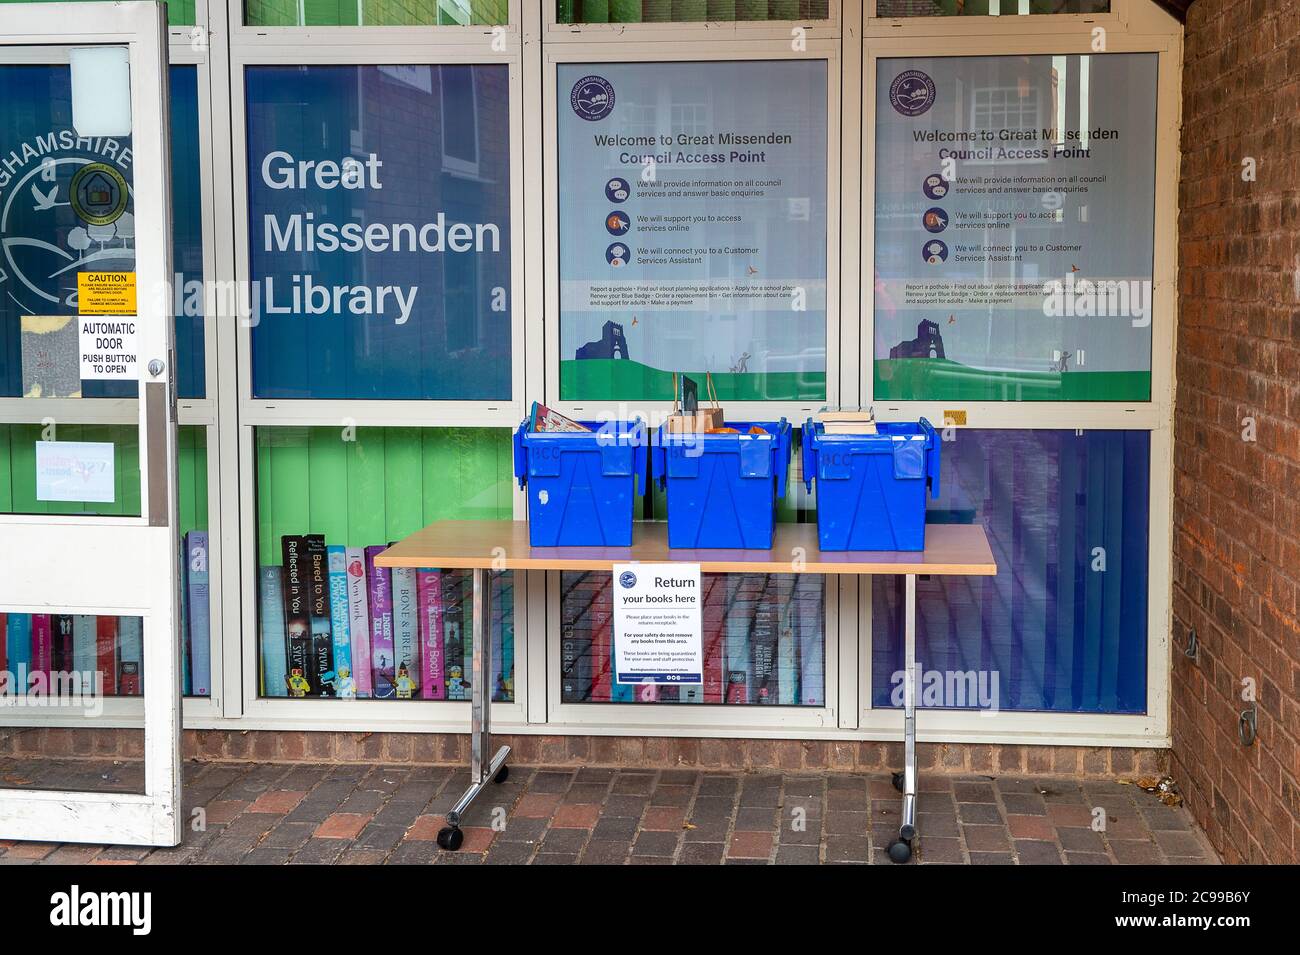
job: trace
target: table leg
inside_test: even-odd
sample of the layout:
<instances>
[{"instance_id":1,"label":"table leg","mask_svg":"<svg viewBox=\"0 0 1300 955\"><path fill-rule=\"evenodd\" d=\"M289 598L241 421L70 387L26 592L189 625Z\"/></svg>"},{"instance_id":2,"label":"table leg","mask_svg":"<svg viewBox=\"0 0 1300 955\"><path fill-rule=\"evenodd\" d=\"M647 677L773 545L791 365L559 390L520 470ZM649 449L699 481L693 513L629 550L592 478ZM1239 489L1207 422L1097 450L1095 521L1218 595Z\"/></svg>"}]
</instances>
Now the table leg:
<instances>
[{"instance_id":1,"label":"table leg","mask_svg":"<svg viewBox=\"0 0 1300 955\"><path fill-rule=\"evenodd\" d=\"M916 834L917 768L916 757L916 702L917 680L915 653L916 604L916 575L909 574L904 576L905 584L904 707L904 767L902 778L903 805L899 839L889 847L889 857L896 862L907 862L911 856L911 843Z\"/></svg>"},{"instance_id":2,"label":"table leg","mask_svg":"<svg viewBox=\"0 0 1300 955\"><path fill-rule=\"evenodd\" d=\"M509 746L502 746L485 765L485 757L491 746L490 717L492 660L491 619L491 594L492 572L484 568L473 568L473 583L471 706L471 784L446 816L448 826L438 832L437 842L443 848L454 852L463 843L463 834L459 827L463 815L489 781L504 782L509 772L505 763L510 751Z\"/></svg>"}]
</instances>

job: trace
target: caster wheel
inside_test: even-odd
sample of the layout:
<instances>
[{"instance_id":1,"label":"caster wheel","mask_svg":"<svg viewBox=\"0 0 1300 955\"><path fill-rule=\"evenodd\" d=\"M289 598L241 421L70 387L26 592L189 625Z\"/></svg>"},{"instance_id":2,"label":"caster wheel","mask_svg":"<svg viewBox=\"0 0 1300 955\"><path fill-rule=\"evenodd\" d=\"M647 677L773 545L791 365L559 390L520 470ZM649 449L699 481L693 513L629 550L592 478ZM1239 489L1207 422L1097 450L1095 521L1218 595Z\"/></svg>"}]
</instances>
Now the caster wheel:
<instances>
[{"instance_id":1,"label":"caster wheel","mask_svg":"<svg viewBox=\"0 0 1300 955\"><path fill-rule=\"evenodd\" d=\"M912 852L909 843L899 840L892 843L888 848L888 854L891 861L897 864L902 864L906 863L910 860Z\"/></svg>"},{"instance_id":2,"label":"caster wheel","mask_svg":"<svg viewBox=\"0 0 1300 955\"><path fill-rule=\"evenodd\" d=\"M464 835L461 829L454 827L444 827L437 833L437 842L439 847L447 851L457 851L463 843Z\"/></svg>"},{"instance_id":3,"label":"caster wheel","mask_svg":"<svg viewBox=\"0 0 1300 955\"><path fill-rule=\"evenodd\" d=\"M893 772L891 775L891 781L894 788L899 792L903 792L905 780L905 774L902 772Z\"/></svg>"},{"instance_id":4,"label":"caster wheel","mask_svg":"<svg viewBox=\"0 0 1300 955\"><path fill-rule=\"evenodd\" d=\"M509 776L509 767L505 765L502 765L493 778L493 782L497 784L505 783Z\"/></svg>"}]
</instances>

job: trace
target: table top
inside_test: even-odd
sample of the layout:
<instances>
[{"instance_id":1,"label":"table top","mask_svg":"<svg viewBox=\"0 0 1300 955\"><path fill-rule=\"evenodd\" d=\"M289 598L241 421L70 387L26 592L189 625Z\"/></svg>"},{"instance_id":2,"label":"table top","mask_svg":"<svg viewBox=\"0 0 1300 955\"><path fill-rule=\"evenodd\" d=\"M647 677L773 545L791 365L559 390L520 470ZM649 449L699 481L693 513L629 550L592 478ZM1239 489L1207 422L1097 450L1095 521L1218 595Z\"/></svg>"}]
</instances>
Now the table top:
<instances>
[{"instance_id":1,"label":"table top","mask_svg":"<svg viewBox=\"0 0 1300 955\"><path fill-rule=\"evenodd\" d=\"M375 563L381 567L526 569L541 570L608 570L617 562L669 562L698 563L705 573L754 572L781 573L993 576L998 570L982 525L928 524L924 552L822 552L818 547L816 524L778 524L772 550L716 549L669 549L665 522L639 522L634 525L634 541L630 547L532 547L529 543L527 521L438 521L394 544L376 557Z\"/></svg>"}]
</instances>

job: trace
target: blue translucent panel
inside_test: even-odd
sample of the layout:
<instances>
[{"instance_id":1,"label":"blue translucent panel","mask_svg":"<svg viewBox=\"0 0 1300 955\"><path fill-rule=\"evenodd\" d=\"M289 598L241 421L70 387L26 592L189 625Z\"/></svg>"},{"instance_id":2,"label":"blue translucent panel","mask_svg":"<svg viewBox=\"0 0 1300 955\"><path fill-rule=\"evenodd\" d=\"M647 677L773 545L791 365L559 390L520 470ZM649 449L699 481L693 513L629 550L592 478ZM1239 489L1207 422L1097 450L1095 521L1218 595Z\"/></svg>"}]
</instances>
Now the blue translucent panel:
<instances>
[{"instance_id":1,"label":"blue translucent panel","mask_svg":"<svg viewBox=\"0 0 1300 955\"><path fill-rule=\"evenodd\" d=\"M509 105L507 66L369 66L251 67L246 70L250 252L253 285L252 390L255 397L314 399L505 399L511 394Z\"/></svg>"},{"instance_id":2,"label":"blue translucent panel","mask_svg":"<svg viewBox=\"0 0 1300 955\"><path fill-rule=\"evenodd\" d=\"M941 498L930 502L929 522L984 524L999 568L997 577L918 579L917 659L923 675L920 703L933 705L998 707L1007 710L1119 713L1145 713L1148 619L1149 433L1138 431L1076 431L957 430L955 440L945 443ZM873 578L873 706L900 705L903 631L902 578Z\"/></svg>"}]
</instances>

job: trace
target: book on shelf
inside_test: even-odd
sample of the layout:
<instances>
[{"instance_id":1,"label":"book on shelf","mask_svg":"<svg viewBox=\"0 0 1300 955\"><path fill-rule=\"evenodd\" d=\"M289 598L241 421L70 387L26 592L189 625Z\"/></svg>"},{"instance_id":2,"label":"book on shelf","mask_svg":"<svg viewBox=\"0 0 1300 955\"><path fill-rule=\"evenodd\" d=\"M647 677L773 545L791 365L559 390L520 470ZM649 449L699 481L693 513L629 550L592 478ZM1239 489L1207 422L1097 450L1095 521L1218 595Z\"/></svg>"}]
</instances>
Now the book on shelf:
<instances>
[{"instance_id":1,"label":"book on shelf","mask_svg":"<svg viewBox=\"0 0 1300 955\"><path fill-rule=\"evenodd\" d=\"M465 605L465 574L456 570L442 575L442 658L447 672L447 699L471 699L472 688L469 684L469 657L465 652L465 632L469 629L471 612Z\"/></svg>"},{"instance_id":2,"label":"book on shelf","mask_svg":"<svg viewBox=\"0 0 1300 955\"><path fill-rule=\"evenodd\" d=\"M613 658L611 605L607 602L610 598L602 584L602 578L611 578L610 574L592 572L585 574L581 587L591 596L583 611L590 636L590 661L592 686L590 697L591 701L614 701L626 696L635 698L636 688L631 685L617 685Z\"/></svg>"},{"instance_id":3,"label":"book on shelf","mask_svg":"<svg viewBox=\"0 0 1300 955\"><path fill-rule=\"evenodd\" d=\"M393 612L394 692L398 699L414 699L419 688L420 673L420 645L416 571L412 568L391 568Z\"/></svg>"},{"instance_id":4,"label":"book on shelf","mask_svg":"<svg viewBox=\"0 0 1300 955\"><path fill-rule=\"evenodd\" d=\"M72 665L72 655L73 623L71 615L63 614L51 615L52 646L51 651L51 676L68 671ZM57 678L51 682L51 689L57 688L58 684Z\"/></svg>"},{"instance_id":5,"label":"book on shelf","mask_svg":"<svg viewBox=\"0 0 1300 955\"><path fill-rule=\"evenodd\" d=\"M494 578L494 586L498 587L500 593L499 600L493 600L493 608L498 608L499 618L500 648L493 656L493 666L494 674L492 699L496 701L513 701L514 697L513 677L514 669L514 615L513 611L514 585L512 575L500 574Z\"/></svg>"},{"instance_id":6,"label":"book on shelf","mask_svg":"<svg viewBox=\"0 0 1300 955\"><path fill-rule=\"evenodd\" d=\"M96 661L95 665L101 685L101 692L105 695L115 695L119 692L117 683L119 672L118 642L119 638L119 619L115 616L98 616L96 620Z\"/></svg>"},{"instance_id":7,"label":"book on shelf","mask_svg":"<svg viewBox=\"0 0 1300 955\"><path fill-rule=\"evenodd\" d=\"M308 677L316 696L325 697L335 697L333 682L335 677L333 657L333 641L330 622L329 587L326 543L322 534L306 534L307 558L308 611L311 631L311 672Z\"/></svg>"},{"instance_id":8,"label":"book on shelf","mask_svg":"<svg viewBox=\"0 0 1300 955\"><path fill-rule=\"evenodd\" d=\"M798 703L799 674L796 642L794 632L794 621L796 606L793 596L794 574L778 574L772 578L775 589L775 598L777 633L776 667L777 673L777 698L774 702L783 705L793 705Z\"/></svg>"},{"instance_id":9,"label":"book on shelf","mask_svg":"<svg viewBox=\"0 0 1300 955\"><path fill-rule=\"evenodd\" d=\"M190 684L192 695L209 696L211 691L210 595L209 570L208 533L203 531L191 531L185 536L186 568L186 588L188 596L188 609L190 664Z\"/></svg>"},{"instance_id":10,"label":"book on shelf","mask_svg":"<svg viewBox=\"0 0 1300 955\"><path fill-rule=\"evenodd\" d=\"M340 545L326 545L327 556L330 618L333 652L333 691L338 698L355 699L357 695L356 681L354 677L351 653L351 621L349 599L346 548Z\"/></svg>"},{"instance_id":11,"label":"book on shelf","mask_svg":"<svg viewBox=\"0 0 1300 955\"><path fill-rule=\"evenodd\" d=\"M560 673L561 683L561 701L565 703L590 702L593 685L591 661L591 643L590 620L586 610L590 603L585 598L585 580L590 575L580 572L562 574L562 584L569 584L561 597Z\"/></svg>"},{"instance_id":12,"label":"book on shelf","mask_svg":"<svg viewBox=\"0 0 1300 955\"><path fill-rule=\"evenodd\" d=\"M744 704L749 702L750 670L750 634L753 617L753 608L749 600L749 589L745 582L750 575L734 574L726 577L726 604L724 652L724 670L726 677L725 702L729 704Z\"/></svg>"},{"instance_id":13,"label":"book on shelf","mask_svg":"<svg viewBox=\"0 0 1300 955\"><path fill-rule=\"evenodd\" d=\"M725 699L726 678L724 668L726 629L725 625L726 605L726 576L711 574L703 577L702 584L704 591L702 614L703 668L702 702L713 704L723 703Z\"/></svg>"},{"instance_id":14,"label":"book on shelf","mask_svg":"<svg viewBox=\"0 0 1300 955\"><path fill-rule=\"evenodd\" d=\"M799 656L800 682L799 704L820 706L825 704L824 685L824 631L823 584L821 580L811 575L798 575L795 585L795 609L794 614Z\"/></svg>"},{"instance_id":15,"label":"book on shelf","mask_svg":"<svg viewBox=\"0 0 1300 955\"><path fill-rule=\"evenodd\" d=\"M75 674L84 692L94 692L93 676L97 666L97 637L96 616L80 614L72 616L72 645L70 670Z\"/></svg>"},{"instance_id":16,"label":"book on shelf","mask_svg":"<svg viewBox=\"0 0 1300 955\"><path fill-rule=\"evenodd\" d=\"M360 547L348 547L345 552L346 562L349 627L351 638L351 660L352 672L358 698L369 698L373 692L373 680L370 647L371 627L369 605L369 590L364 549Z\"/></svg>"},{"instance_id":17,"label":"book on shelf","mask_svg":"<svg viewBox=\"0 0 1300 955\"><path fill-rule=\"evenodd\" d=\"M312 661L311 625L308 604L309 597L306 542L302 536L286 535L281 538L284 575L284 594L287 656L286 661L286 685L289 696L300 698L315 694L311 683Z\"/></svg>"},{"instance_id":18,"label":"book on shelf","mask_svg":"<svg viewBox=\"0 0 1300 955\"><path fill-rule=\"evenodd\" d=\"M444 666L444 642L442 599L442 572L431 569L419 569L417 573L417 593L420 627L420 639L422 644L421 663L420 695L422 699L441 700L446 698L446 688Z\"/></svg>"},{"instance_id":19,"label":"book on shelf","mask_svg":"<svg viewBox=\"0 0 1300 955\"><path fill-rule=\"evenodd\" d=\"M260 625L262 673L261 696L280 698L289 696L287 662L288 656L284 584L284 568L278 565L261 566L259 573L260 595Z\"/></svg>"},{"instance_id":20,"label":"book on shelf","mask_svg":"<svg viewBox=\"0 0 1300 955\"><path fill-rule=\"evenodd\" d=\"M26 695L30 674L33 668L32 643L33 639L32 620L33 615L26 613L8 613L7 617L6 648L8 669L19 680L15 687L15 693Z\"/></svg>"},{"instance_id":21,"label":"book on shelf","mask_svg":"<svg viewBox=\"0 0 1300 955\"><path fill-rule=\"evenodd\" d=\"M39 677L39 685L41 689L41 695L45 695L51 673L53 658L53 635L51 629L51 617L47 614L32 614L31 619L32 633L31 637L32 653L32 661L31 670L33 677Z\"/></svg>"},{"instance_id":22,"label":"book on shelf","mask_svg":"<svg viewBox=\"0 0 1300 955\"><path fill-rule=\"evenodd\" d=\"M388 568L376 567L373 559L387 548L382 545L371 545L364 548L366 573L369 583L368 599L371 619L371 636L370 647L373 695L374 699L393 699L396 691L395 680L391 578Z\"/></svg>"},{"instance_id":23,"label":"book on shelf","mask_svg":"<svg viewBox=\"0 0 1300 955\"><path fill-rule=\"evenodd\" d=\"M119 617L119 672L118 687L120 695L141 695L143 691L143 619L138 616Z\"/></svg>"}]
</instances>

